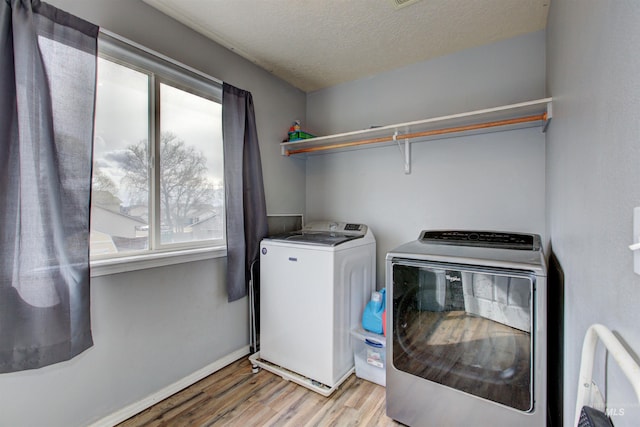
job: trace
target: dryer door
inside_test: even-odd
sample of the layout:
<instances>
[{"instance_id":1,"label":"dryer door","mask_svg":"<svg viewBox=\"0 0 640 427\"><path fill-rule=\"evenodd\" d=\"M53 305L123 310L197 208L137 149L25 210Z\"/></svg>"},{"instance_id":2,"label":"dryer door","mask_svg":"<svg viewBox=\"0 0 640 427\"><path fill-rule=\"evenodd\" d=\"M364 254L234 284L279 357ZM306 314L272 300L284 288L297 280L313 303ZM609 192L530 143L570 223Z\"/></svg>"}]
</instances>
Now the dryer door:
<instances>
[{"instance_id":1,"label":"dryer door","mask_svg":"<svg viewBox=\"0 0 640 427\"><path fill-rule=\"evenodd\" d=\"M393 260L392 265L393 320L392 361L395 368L415 376L523 411L531 411L533 407L533 344L531 332L533 330L535 275L529 272L410 260Z\"/></svg>"}]
</instances>

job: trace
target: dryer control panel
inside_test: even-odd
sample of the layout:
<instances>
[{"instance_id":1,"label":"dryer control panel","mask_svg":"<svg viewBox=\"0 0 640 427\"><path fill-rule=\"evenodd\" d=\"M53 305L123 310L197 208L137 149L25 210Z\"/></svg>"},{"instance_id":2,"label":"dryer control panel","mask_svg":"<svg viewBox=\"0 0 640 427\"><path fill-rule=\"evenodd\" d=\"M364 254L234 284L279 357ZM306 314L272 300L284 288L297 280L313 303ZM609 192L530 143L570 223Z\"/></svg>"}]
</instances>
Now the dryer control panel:
<instances>
[{"instance_id":1,"label":"dryer control panel","mask_svg":"<svg viewBox=\"0 0 640 427\"><path fill-rule=\"evenodd\" d=\"M513 249L518 250L530 250L535 251L540 249L541 243L539 235L531 234L509 232L489 231L451 230L423 230L417 240L424 243L457 245L460 246L473 246L491 248Z\"/></svg>"}]
</instances>

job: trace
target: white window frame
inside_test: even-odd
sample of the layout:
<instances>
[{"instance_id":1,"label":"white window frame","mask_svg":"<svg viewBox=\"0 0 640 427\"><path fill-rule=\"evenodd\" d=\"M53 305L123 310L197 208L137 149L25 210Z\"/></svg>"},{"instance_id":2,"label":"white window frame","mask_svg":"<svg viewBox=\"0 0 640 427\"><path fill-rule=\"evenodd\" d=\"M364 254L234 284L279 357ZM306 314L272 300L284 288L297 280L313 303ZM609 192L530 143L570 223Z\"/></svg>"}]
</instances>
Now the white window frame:
<instances>
[{"instance_id":1,"label":"white window frame","mask_svg":"<svg viewBox=\"0 0 640 427\"><path fill-rule=\"evenodd\" d=\"M226 256L225 214L223 216L223 239L197 241L182 243L160 244L160 222L158 218L160 211L159 179L160 159L156 153L160 150L159 92L161 83L166 84L222 104L222 85L221 81L112 33L101 30L98 41L98 55L104 59L114 62L149 75L149 141L153 141L149 145L150 186L149 215L149 249L92 257L90 261L92 277L208 259Z\"/></svg>"}]
</instances>

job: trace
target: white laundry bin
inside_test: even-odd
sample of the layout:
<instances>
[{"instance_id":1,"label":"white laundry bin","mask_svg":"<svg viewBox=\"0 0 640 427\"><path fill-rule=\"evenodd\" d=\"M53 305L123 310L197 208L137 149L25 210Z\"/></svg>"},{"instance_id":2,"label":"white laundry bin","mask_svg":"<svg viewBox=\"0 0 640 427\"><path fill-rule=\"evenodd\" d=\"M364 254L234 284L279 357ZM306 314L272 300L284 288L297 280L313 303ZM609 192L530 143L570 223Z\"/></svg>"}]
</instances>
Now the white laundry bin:
<instances>
[{"instance_id":1,"label":"white laundry bin","mask_svg":"<svg viewBox=\"0 0 640 427\"><path fill-rule=\"evenodd\" d=\"M357 377L377 384L382 386L386 386L386 338L383 334L378 334L366 331L361 328L357 328L351 331L354 355L355 373Z\"/></svg>"}]
</instances>

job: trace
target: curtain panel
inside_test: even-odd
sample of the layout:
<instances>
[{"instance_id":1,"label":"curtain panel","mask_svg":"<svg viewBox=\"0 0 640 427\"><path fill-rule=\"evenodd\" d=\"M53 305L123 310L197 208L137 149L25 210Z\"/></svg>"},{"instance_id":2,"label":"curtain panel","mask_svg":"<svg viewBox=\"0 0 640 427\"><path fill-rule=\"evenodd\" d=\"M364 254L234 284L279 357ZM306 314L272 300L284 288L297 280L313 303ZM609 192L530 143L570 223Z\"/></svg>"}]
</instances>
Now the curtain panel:
<instances>
[{"instance_id":1,"label":"curtain panel","mask_svg":"<svg viewBox=\"0 0 640 427\"><path fill-rule=\"evenodd\" d=\"M267 234L267 220L260 151L257 134L252 94L223 82L223 107L222 111L226 204L227 256L227 287L229 303L246 296L251 276L257 277L256 265L259 259L259 243Z\"/></svg>"},{"instance_id":2,"label":"curtain panel","mask_svg":"<svg viewBox=\"0 0 640 427\"><path fill-rule=\"evenodd\" d=\"M96 76L96 60L98 27L37 0L2 0L0 4L0 184L0 373L37 368L70 359L92 345L89 308L89 235L91 168Z\"/></svg>"}]
</instances>

